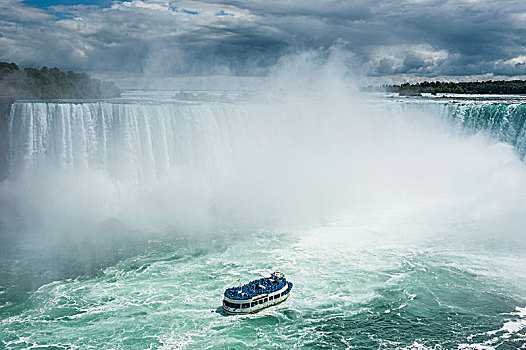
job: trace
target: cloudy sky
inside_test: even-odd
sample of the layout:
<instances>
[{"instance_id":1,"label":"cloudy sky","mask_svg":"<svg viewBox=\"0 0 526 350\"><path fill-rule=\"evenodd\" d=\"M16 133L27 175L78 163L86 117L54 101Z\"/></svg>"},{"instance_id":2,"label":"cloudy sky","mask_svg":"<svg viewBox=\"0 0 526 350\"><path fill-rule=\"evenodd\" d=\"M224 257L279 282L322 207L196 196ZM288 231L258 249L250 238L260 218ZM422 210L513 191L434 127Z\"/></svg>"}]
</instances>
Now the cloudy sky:
<instances>
[{"instance_id":1,"label":"cloudy sky","mask_svg":"<svg viewBox=\"0 0 526 350\"><path fill-rule=\"evenodd\" d=\"M366 76L387 81L422 78L487 79L498 77L526 77L526 0L297 0L131 0L125 1L103 0L0 0L0 60L17 62L21 66L57 66L62 69L101 73L160 76L184 74L197 75L216 74L263 75L284 56L311 49L322 54L336 47L352 57L353 69Z\"/></svg>"}]
</instances>

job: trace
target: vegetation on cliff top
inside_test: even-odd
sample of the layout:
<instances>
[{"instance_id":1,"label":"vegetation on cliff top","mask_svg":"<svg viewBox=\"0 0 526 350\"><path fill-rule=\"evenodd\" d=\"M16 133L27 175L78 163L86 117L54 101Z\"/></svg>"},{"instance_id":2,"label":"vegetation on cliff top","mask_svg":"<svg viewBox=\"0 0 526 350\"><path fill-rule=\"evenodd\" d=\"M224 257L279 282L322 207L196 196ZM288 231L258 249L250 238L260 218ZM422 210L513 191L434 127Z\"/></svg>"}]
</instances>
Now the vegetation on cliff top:
<instances>
[{"instance_id":1,"label":"vegetation on cliff top","mask_svg":"<svg viewBox=\"0 0 526 350\"><path fill-rule=\"evenodd\" d=\"M111 98L120 96L120 91L113 82L107 82L92 78L85 73L76 73L72 71L64 72L55 67L50 69L44 66L40 70L32 68L25 68L22 70L14 63L0 62L0 97L11 99L88 99Z\"/></svg>"},{"instance_id":2,"label":"vegetation on cliff top","mask_svg":"<svg viewBox=\"0 0 526 350\"><path fill-rule=\"evenodd\" d=\"M384 86L385 90L389 92L396 92L402 95L417 95L423 93L447 93L470 94L526 94L526 80L498 81L489 81L463 82L426 82L413 84L407 83L399 85L388 85Z\"/></svg>"}]
</instances>

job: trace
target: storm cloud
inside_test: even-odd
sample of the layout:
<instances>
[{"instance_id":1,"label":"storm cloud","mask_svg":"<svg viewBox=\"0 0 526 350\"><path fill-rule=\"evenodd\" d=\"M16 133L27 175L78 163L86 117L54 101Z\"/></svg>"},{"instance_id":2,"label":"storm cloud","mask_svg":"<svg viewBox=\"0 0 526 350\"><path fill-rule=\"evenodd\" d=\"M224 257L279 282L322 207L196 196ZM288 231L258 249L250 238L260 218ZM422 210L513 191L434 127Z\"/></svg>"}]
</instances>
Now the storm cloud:
<instances>
[{"instance_id":1,"label":"storm cloud","mask_svg":"<svg viewBox=\"0 0 526 350\"><path fill-rule=\"evenodd\" d=\"M284 56L308 50L324 51L335 45L352 55L357 72L374 78L462 76L485 77L526 75L526 3L522 0L499 2L484 0L365 0L343 1L315 0L289 1L265 0L238 0L180 1L158 0L103 1L99 5L56 5L39 8L18 0L0 0L0 60L16 62L23 66L48 66L92 72L132 73L156 76L214 74L263 75Z\"/></svg>"}]
</instances>

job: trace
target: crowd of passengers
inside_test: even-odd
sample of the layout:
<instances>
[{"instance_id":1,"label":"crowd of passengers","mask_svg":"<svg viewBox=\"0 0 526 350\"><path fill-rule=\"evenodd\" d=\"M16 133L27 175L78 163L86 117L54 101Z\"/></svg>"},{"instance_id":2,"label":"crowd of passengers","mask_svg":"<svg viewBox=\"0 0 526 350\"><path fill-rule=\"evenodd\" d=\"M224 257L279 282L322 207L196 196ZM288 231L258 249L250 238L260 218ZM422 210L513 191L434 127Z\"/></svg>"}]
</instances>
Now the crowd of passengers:
<instances>
[{"instance_id":1,"label":"crowd of passengers","mask_svg":"<svg viewBox=\"0 0 526 350\"><path fill-rule=\"evenodd\" d=\"M284 287L286 283L285 277L279 280L267 278L261 278L263 279L256 280L249 283L240 287L235 287L227 289L225 293L226 296L232 299L237 299L239 300L248 299L258 295L262 293L271 293L276 291Z\"/></svg>"}]
</instances>

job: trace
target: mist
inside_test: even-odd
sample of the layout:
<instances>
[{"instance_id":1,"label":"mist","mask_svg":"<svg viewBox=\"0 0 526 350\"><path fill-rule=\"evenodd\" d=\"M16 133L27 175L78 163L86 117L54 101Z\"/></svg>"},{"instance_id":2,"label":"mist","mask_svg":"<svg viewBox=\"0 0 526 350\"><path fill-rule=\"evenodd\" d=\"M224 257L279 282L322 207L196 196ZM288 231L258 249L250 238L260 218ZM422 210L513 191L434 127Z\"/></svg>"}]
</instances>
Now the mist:
<instances>
[{"instance_id":1,"label":"mist","mask_svg":"<svg viewBox=\"0 0 526 350\"><path fill-rule=\"evenodd\" d=\"M232 227L254 229L271 225L292 225L318 221L335 213L373 211L396 207L410 207L419 212L426 208L431 216L444 211L471 219L499 216L507 207L522 211L526 177L524 167L511 148L482 134L468 136L440 117L440 109L431 104L406 106L362 96L353 82L358 79L348 71L353 58L337 49L330 51L311 51L281 59L270 75L248 90L250 98L231 103L205 103L168 100L142 103L113 101L77 104L58 103L16 102L9 117L9 177L1 186L2 203L9 203L10 213L2 218L2 227L26 226L74 233L79 225L98 225L111 217L134 229L159 231L167 229L208 231Z\"/></svg>"},{"instance_id":2,"label":"mist","mask_svg":"<svg viewBox=\"0 0 526 350\"><path fill-rule=\"evenodd\" d=\"M192 339L197 349L219 339L226 347L250 336L238 331L240 327L253 335L272 329L270 343L293 347L299 335L317 339L326 327L337 327L329 332L352 340L357 328L344 322L366 325L359 341L370 345L381 324L386 338L407 337L409 346L415 338L399 330L420 328L425 336L435 324L446 348L453 337L460 343L470 334L481 334L470 325L480 321L488 331L500 328L506 313L522 307L524 227L526 208L526 171L519 148L498 140L521 134L481 119L478 125L458 119L470 110L427 99L397 100L362 94L357 87L360 77L353 74L353 57L335 48L305 52L280 59L270 75L262 78L198 77L162 81L164 90L128 90L118 99L81 101L15 101L6 120L6 166L0 192L0 306L9 344L61 344L65 349L86 341L118 348L133 344L141 348L180 346L176 334ZM216 312L225 288L241 277L249 279L276 269L284 270L294 281L297 295L281 307L244 318L226 318ZM20 332L32 334L29 340L20 339ZM503 116L513 118L512 107Z\"/></svg>"},{"instance_id":3,"label":"mist","mask_svg":"<svg viewBox=\"0 0 526 350\"><path fill-rule=\"evenodd\" d=\"M500 349L526 347L526 222L526 97L518 95L406 95L377 91L369 85L426 81L520 80L526 73L524 0L512 0L504 3L484 1L298 1L52 0L0 0L0 56L5 78L0 91L0 223L0 346L10 349L35 348L189 349L218 348ZM286 275L288 289L280 291L259 279L278 270ZM238 283L247 285L236 296L225 292ZM228 317L233 297L240 315Z\"/></svg>"}]
</instances>

